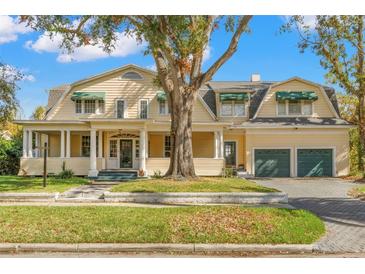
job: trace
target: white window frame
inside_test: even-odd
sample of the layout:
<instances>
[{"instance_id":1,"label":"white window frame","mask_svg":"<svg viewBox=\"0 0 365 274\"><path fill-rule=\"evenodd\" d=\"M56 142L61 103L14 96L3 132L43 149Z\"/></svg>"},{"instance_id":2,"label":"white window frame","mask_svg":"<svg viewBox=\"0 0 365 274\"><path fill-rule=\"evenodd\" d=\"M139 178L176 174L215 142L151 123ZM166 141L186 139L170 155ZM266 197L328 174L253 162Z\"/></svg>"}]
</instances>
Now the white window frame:
<instances>
[{"instance_id":1,"label":"white window frame","mask_svg":"<svg viewBox=\"0 0 365 274\"><path fill-rule=\"evenodd\" d=\"M114 103L115 107L114 106L115 110L115 118L119 119L123 119L128 118L128 114L127 107L128 105L127 100L126 100L122 98L116 98L115 101L115 105ZM118 101L122 101L124 102L123 117L124 118L118 118L117 116L118 112L117 111Z\"/></svg>"},{"instance_id":2,"label":"white window frame","mask_svg":"<svg viewBox=\"0 0 365 274\"><path fill-rule=\"evenodd\" d=\"M97 104L96 102L97 108L97 114L104 114L105 113L105 100L101 100L97 100ZM101 111L100 104L101 101L103 101L104 102L103 105L104 103L103 111Z\"/></svg>"},{"instance_id":3,"label":"white window frame","mask_svg":"<svg viewBox=\"0 0 365 274\"><path fill-rule=\"evenodd\" d=\"M166 100L164 101L158 101L158 107L159 115L168 115L170 114L169 109L168 101ZM160 105L162 102L165 106L165 110L162 114L161 110Z\"/></svg>"},{"instance_id":4,"label":"white window frame","mask_svg":"<svg viewBox=\"0 0 365 274\"><path fill-rule=\"evenodd\" d=\"M171 136L169 134L165 134L163 138L163 158L170 158L170 157L166 157L165 154L166 151L165 140L166 137L170 137L170 156L171 156L172 149Z\"/></svg>"},{"instance_id":5,"label":"white window frame","mask_svg":"<svg viewBox=\"0 0 365 274\"><path fill-rule=\"evenodd\" d=\"M91 136L89 135L84 135L86 134L82 135L81 133L80 138L80 157L86 157L84 158L88 157L86 158L90 157L91 149ZM82 151L83 145L82 141L83 137L89 137L90 141L89 144L90 142L89 151L90 149L89 154L89 156L84 156L83 153L83 149Z\"/></svg>"},{"instance_id":6,"label":"white window frame","mask_svg":"<svg viewBox=\"0 0 365 274\"><path fill-rule=\"evenodd\" d=\"M245 101L243 102L244 108L244 115L235 115L235 107L236 101L228 101L226 102L230 102L232 109L232 115L223 115L222 108L224 103L222 102L220 102L220 107L219 112L220 110L220 116L223 117L247 117L247 112L248 105L247 101Z\"/></svg>"},{"instance_id":7,"label":"white window frame","mask_svg":"<svg viewBox=\"0 0 365 274\"><path fill-rule=\"evenodd\" d=\"M91 100L87 99L89 100L83 100L83 104L84 106L83 108L84 112L82 113L87 114L96 114L97 108L97 100ZM92 112L86 112L86 101L94 102L94 111Z\"/></svg>"},{"instance_id":8,"label":"white window frame","mask_svg":"<svg viewBox=\"0 0 365 274\"><path fill-rule=\"evenodd\" d=\"M149 99L141 98L143 99L139 99L138 106L138 118L141 119L148 119L149 117ZM142 101L146 101L147 103L147 117L145 118L141 118L141 103Z\"/></svg>"},{"instance_id":9,"label":"white window frame","mask_svg":"<svg viewBox=\"0 0 365 274\"><path fill-rule=\"evenodd\" d=\"M83 114L83 100L75 100L75 113L78 114ZM80 112L77 112L77 102L80 102Z\"/></svg>"},{"instance_id":10,"label":"white window frame","mask_svg":"<svg viewBox=\"0 0 365 274\"><path fill-rule=\"evenodd\" d=\"M301 114L289 114L289 100L285 100L286 108L286 114L279 114L279 101L276 101L276 115L280 117L312 117L314 113L314 101L308 100L300 100L301 106ZM312 106L312 113L310 114L303 114L303 111L304 101L310 101Z\"/></svg>"}]
</instances>

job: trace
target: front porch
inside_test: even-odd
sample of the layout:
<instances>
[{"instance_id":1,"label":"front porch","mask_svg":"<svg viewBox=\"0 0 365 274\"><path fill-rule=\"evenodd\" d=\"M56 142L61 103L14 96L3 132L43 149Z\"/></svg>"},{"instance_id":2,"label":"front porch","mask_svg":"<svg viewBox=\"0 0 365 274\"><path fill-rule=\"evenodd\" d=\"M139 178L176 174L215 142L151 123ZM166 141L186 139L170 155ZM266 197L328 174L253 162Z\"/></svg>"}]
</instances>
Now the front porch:
<instances>
[{"instance_id":1,"label":"front porch","mask_svg":"<svg viewBox=\"0 0 365 274\"><path fill-rule=\"evenodd\" d=\"M64 162L67 169L72 169L75 175L96 178L101 170L138 170L140 176L150 176L156 173L164 174L167 170L169 165L171 149L171 141L168 131L140 129L100 129L78 130L74 129L54 130L30 129L24 128L23 143L23 156L20 163L19 175L33 175L38 176L43 174L43 146L47 142L48 148L47 173L56 174L60 172ZM202 176L220 176L226 164L236 166L243 165L244 151L244 140L243 135L231 134L223 135L223 130L217 131L193 131L193 147L194 163L197 175Z\"/></svg>"}]
</instances>

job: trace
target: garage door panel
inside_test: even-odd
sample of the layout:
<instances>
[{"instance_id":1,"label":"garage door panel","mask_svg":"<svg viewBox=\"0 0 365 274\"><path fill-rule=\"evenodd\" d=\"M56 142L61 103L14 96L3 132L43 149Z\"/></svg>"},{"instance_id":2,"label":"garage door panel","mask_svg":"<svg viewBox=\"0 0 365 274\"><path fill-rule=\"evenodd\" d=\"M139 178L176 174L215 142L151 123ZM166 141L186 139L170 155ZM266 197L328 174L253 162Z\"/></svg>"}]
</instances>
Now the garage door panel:
<instances>
[{"instance_id":1,"label":"garage door panel","mask_svg":"<svg viewBox=\"0 0 365 274\"><path fill-rule=\"evenodd\" d=\"M255 149L255 176L260 177L290 177L290 149Z\"/></svg>"},{"instance_id":2,"label":"garage door panel","mask_svg":"<svg viewBox=\"0 0 365 274\"><path fill-rule=\"evenodd\" d=\"M333 159L333 153L332 149L297 149L297 167L298 177L304 177L308 176L315 177L325 176L329 177L333 176L333 165L332 167Z\"/></svg>"}]
</instances>

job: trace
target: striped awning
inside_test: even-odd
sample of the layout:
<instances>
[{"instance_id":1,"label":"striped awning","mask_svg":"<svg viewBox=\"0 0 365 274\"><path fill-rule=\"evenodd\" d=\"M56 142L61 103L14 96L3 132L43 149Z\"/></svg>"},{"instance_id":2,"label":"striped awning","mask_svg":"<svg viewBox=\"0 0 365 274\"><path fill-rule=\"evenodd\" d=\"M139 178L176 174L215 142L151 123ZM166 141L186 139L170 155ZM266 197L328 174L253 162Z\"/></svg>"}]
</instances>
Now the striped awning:
<instances>
[{"instance_id":1,"label":"striped awning","mask_svg":"<svg viewBox=\"0 0 365 274\"><path fill-rule=\"evenodd\" d=\"M74 92L71 97L71 100L75 101L76 100L105 100L105 92Z\"/></svg>"},{"instance_id":2,"label":"striped awning","mask_svg":"<svg viewBox=\"0 0 365 274\"><path fill-rule=\"evenodd\" d=\"M307 100L312 100L314 101L318 99L318 97L314 91L297 91L293 92L283 91L279 91L277 92L276 93L276 100L279 101L290 100L288 101Z\"/></svg>"},{"instance_id":3,"label":"striped awning","mask_svg":"<svg viewBox=\"0 0 365 274\"><path fill-rule=\"evenodd\" d=\"M244 101L249 99L249 94L247 93L220 93L219 95L220 101Z\"/></svg>"}]
</instances>

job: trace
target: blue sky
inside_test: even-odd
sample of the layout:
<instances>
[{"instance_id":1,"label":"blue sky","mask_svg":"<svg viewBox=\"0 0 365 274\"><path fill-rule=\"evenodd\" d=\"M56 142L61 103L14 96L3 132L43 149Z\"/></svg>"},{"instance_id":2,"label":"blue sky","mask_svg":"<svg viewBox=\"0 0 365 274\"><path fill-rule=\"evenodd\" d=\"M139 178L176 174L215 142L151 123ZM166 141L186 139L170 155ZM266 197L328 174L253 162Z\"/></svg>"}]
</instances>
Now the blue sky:
<instances>
[{"instance_id":1,"label":"blue sky","mask_svg":"<svg viewBox=\"0 0 365 274\"><path fill-rule=\"evenodd\" d=\"M61 53L58 49L56 41L52 42L41 33L33 32L23 26L15 25L15 18L0 16L0 61L15 66L29 76L27 80L20 82L20 90L17 95L22 109L22 118L28 118L36 106L47 104L47 90L55 86L76 81L86 77L130 63L146 67L152 67L154 63L150 56L144 56L142 52L142 46L138 46L132 39L123 38L115 53L110 57L103 54L99 49L91 48L82 49L71 55ZM324 72L319 63L319 58L310 52L300 54L297 45L298 38L296 34L279 34L279 28L284 22L281 16L254 16L250 24L251 33L245 35L241 38L237 52L214 76L213 80L248 80L253 72L261 74L262 80L284 80L294 76L298 76L319 83L325 83ZM212 38L210 49L203 67L208 67L225 49L231 36L222 30L216 32Z\"/></svg>"}]
</instances>

